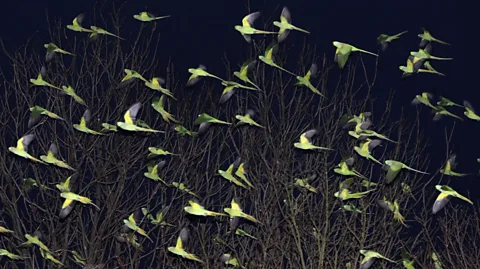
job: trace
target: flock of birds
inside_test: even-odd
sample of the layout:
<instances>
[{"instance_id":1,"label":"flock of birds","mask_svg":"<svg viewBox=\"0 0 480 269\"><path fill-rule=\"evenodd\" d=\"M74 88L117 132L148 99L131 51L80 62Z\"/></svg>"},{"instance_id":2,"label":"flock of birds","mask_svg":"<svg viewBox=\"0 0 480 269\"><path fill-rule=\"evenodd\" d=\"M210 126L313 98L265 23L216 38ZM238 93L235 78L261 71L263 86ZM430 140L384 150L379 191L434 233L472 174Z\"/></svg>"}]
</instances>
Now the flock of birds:
<instances>
[{"instance_id":1,"label":"flock of birds","mask_svg":"<svg viewBox=\"0 0 480 269\"><path fill-rule=\"evenodd\" d=\"M277 39L267 47L265 54L258 57L259 61L296 77L298 87L305 87L325 99L327 97L311 83L318 73L317 64L312 64L308 72L302 76L289 71L275 62L275 54L279 44L285 40L291 31L310 33L292 24L290 12L285 6L281 13L280 20L273 23L279 30L275 32L260 30L253 27L255 20L260 16L260 12L251 13L243 18L242 25L234 26L247 42L252 42L252 35L277 35ZM75 173L55 186L64 200L59 213L59 218L64 219L69 216L77 202L95 207L97 210L101 210L91 199L76 192L78 174L75 169L58 157L58 148L53 142L46 154L37 158L28 153L28 147L35 138L34 133L22 135L15 147L8 147L11 153L44 165L53 165L70 170ZM359 156L382 166L386 173L387 184L393 182L399 173L405 169L418 173L429 174L426 172L417 170L397 160L385 160L383 164L372 155L372 151L384 141L395 142L371 129L372 124L370 112L364 112L345 119L344 129L352 129L347 133L360 143L353 149ZM144 81L146 87L158 92L162 96L153 98L151 105L167 123L176 122L175 130L180 135L196 136L204 133L213 124L233 124L203 113L193 122L200 126L197 132L191 131L181 125L164 107L165 98L175 99L174 94L162 86L166 81L158 76L148 80L140 73L134 70L124 69L125 75L117 87L122 89L137 79ZM72 125L76 130L87 134L104 136L120 131L162 133L136 117L143 104L136 102L125 112L123 120L114 124L102 123L103 129L96 131L88 127L91 116L90 109L86 109L78 124ZM355 158L350 156L343 159L334 170L335 173L349 177L340 184L339 191L333 195L341 200L360 199L375 190L376 183L371 182L354 168ZM201 78L210 77L219 80L225 88L218 103L223 104L231 98L237 89L241 88L253 91L262 91L249 77L249 73L256 64L257 60L249 60L233 75L243 83L225 80L208 72L203 65L188 70L191 75L185 87L194 86ZM452 58L442 58L430 55L433 42L449 45L433 36L425 29L419 36L421 41L419 50L410 53L406 66L399 66L404 76L426 72L440 75L444 75L433 68L430 62L437 60L452 60ZM223 208L225 213L215 212L206 209L193 197L183 209L188 214L199 216L226 216L230 217L231 231L238 235L256 238L239 228L241 218L258 225L263 224L254 217L242 211L239 201L231 200L230 207ZM431 108L435 114L434 119L438 120L443 116L450 116L462 120L459 116L447 111L447 106L465 107L465 116L473 120L480 121L480 116L475 113L473 108L466 100L463 106L443 97L435 104L430 93L426 92L415 97L412 104L423 104ZM139 209L124 220L121 234L117 236L117 240L129 243L138 248L137 234L152 240L146 231L139 226L142 218ZM239 158L225 170L218 170L220 176L234 184L234 187L249 189L256 188L247 178L246 162ZM78 103L89 107L71 85L57 86L45 80L47 71L44 65L37 77L30 80L33 86L49 87L71 97ZM168 183L159 177L158 171L166 165L165 160L149 165L144 176L169 187L174 187L193 196L198 197L194 192L182 183L174 182ZM436 189L440 192L432 208L432 214L438 213L453 196L473 204L470 200L447 185L437 185ZM167 248L169 252L200 263L205 263L198 256L186 251L189 229L182 228L175 245ZM342 42L335 41L335 61L339 67L343 68L352 52L361 52L375 56L379 55ZM88 29L82 26L83 14L79 14L67 28L73 31L87 33L91 39L96 39L103 35L107 35L118 38L122 38L97 26L92 26ZM25 234L26 241L21 246L37 245L43 258L55 263L62 264L41 240L41 234L37 232L33 235ZM297 142L292 142L292 146L300 150L308 151L333 149L314 145L311 138L319 133L315 128L301 134ZM38 124L45 116L55 120L65 121L62 117L40 106L36 105L30 108L29 129ZM360 264L360 269L368 269L378 258L394 263L396 262L373 250L359 250L364 257ZM394 219L406 226L397 201L388 201L385 197L377 203L382 208L393 213ZM253 128L266 128L254 120L255 113L249 109L245 115L236 115L237 125L249 125ZM57 54L75 55L51 43L45 45L46 51L45 62L52 62ZM140 210L146 218L156 225L172 225L165 222L163 214L160 210L154 216L145 207ZM440 173L451 176L466 176L467 174L455 172L455 155L451 155ZM389 44L408 31L391 36L383 34L377 38L382 50L386 49ZM308 183L316 177L312 176L303 179L296 178L294 184L311 192L317 193L317 189ZM71 251L74 261L85 268L102 268L104 264L94 265L90 264L75 251ZM147 23L166 18L171 16L156 17L146 11L134 16L137 20ZM225 265L244 268L237 259L229 253L224 253L220 259ZM355 178L363 179L362 184L371 189L354 193L349 190ZM146 158L174 154L161 148L149 147L150 154ZM404 267L408 269L414 268L414 260L405 253L402 257ZM4 249L0 249L0 254L13 259L21 259L25 258ZM350 211L360 211L353 204L344 204L343 209ZM7 228L0 226L0 233L15 233ZM432 258L441 269L441 263L434 252ZM27 178L28 184L37 185L37 181ZM410 187L402 182L403 189L407 191Z\"/></svg>"}]
</instances>

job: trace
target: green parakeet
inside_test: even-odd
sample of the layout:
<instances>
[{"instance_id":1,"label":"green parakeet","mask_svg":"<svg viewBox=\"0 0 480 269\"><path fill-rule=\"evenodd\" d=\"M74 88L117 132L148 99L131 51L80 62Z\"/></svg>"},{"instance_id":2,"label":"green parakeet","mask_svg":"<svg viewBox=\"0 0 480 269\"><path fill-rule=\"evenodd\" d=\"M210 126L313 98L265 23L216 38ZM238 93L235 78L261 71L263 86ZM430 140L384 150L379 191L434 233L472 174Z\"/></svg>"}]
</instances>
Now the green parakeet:
<instances>
[{"instance_id":1,"label":"green parakeet","mask_svg":"<svg viewBox=\"0 0 480 269\"><path fill-rule=\"evenodd\" d=\"M460 117L448 111L445 107L439 105L435 107L437 109L432 110L432 113L435 113L435 115L433 118L434 121L438 121L439 120L445 115L445 116L449 116L460 120L463 121L463 118Z\"/></svg>"},{"instance_id":2,"label":"green parakeet","mask_svg":"<svg viewBox=\"0 0 480 269\"><path fill-rule=\"evenodd\" d=\"M11 259L13 260L17 260L24 259L21 256L14 254L5 249L0 248L0 256L6 256Z\"/></svg>"},{"instance_id":3,"label":"green parakeet","mask_svg":"<svg viewBox=\"0 0 480 269\"><path fill-rule=\"evenodd\" d=\"M393 160L386 160L384 165L383 167L387 172L386 176L387 182L387 184L390 184L396 177L400 172L402 169L406 169L419 173L428 175L429 173L417 170L412 168L401 162Z\"/></svg>"},{"instance_id":4,"label":"green parakeet","mask_svg":"<svg viewBox=\"0 0 480 269\"><path fill-rule=\"evenodd\" d=\"M464 100L463 105L464 103L465 112L464 110L464 115L470 119L477 121L480 121L480 116L476 114L474 109L472 105L471 105L469 101Z\"/></svg>"},{"instance_id":5,"label":"green parakeet","mask_svg":"<svg viewBox=\"0 0 480 269\"><path fill-rule=\"evenodd\" d=\"M251 182L246 178L246 171L247 163L242 161L243 160L239 157L238 157L233 164L233 170L235 171L235 175L242 179L249 187L254 188L255 188Z\"/></svg>"},{"instance_id":6,"label":"green parakeet","mask_svg":"<svg viewBox=\"0 0 480 269\"><path fill-rule=\"evenodd\" d=\"M27 241L21 244L20 246L29 246L33 244L38 246L41 249L47 252L50 252L49 248L41 241L42 235L39 231L36 231L33 236L29 234L26 234L24 235L27 240Z\"/></svg>"},{"instance_id":7,"label":"green parakeet","mask_svg":"<svg viewBox=\"0 0 480 269\"><path fill-rule=\"evenodd\" d=\"M165 99L164 95L163 94L160 98L156 97L153 98L151 106L160 114L165 122L170 123L170 121L177 122L178 122L170 113L166 111L164 107Z\"/></svg>"},{"instance_id":8,"label":"green parakeet","mask_svg":"<svg viewBox=\"0 0 480 269\"><path fill-rule=\"evenodd\" d=\"M344 157L334 170L334 172L341 175L350 176L356 176L362 178L367 179L369 179L358 172L358 171L353 168L353 166L355 162L355 158L353 157Z\"/></svg>"},{"instance_id":9,"label":"green parakeet","mask_svg":"<svg viewBox=\"0 0 480 269\"><path fill-rule=\"evenodd\" d=\"M334 196L344 201L352 199L359 199L365 196L369 193L373 191L374 191L374 189L363 192L351 193L348 189L344 188L335 193Z\"/></svg>"},{"instance_id":10,"label":"green parakeet","mask_svg":"<svg viewBox=\"0 0 480 269\"><path fill-rule=\"evenodd\" d=\"M337 65L342 69L345 65L351 52L361 52L369 54L378 57L378 55L368 51L360 49L356 47L349 44L343 43L338 41L334 41L333 44L336 48L335 56L334 61L339 64Z\"/></svg>"},{"instance_id":11,"label":"green parakeet","mask_svg":"<svg viewBox=\"0 0 480 269\"><path fill-rule=\"evenodd\" d=\"M237 217L244 218L252 222L262 224L257 219L252 216L247 214L243 212L239 204L235 202L235 199L232 199L231 204L231 208L224 208L224 212L225 212L231 217L229 218Z\"/></svg>"},{"instance_id":12,"label":"green parakeet","mask_svg":"<svg viewBox=\"0 0 480 269\"><path fill-rule=\"evenodd\" d=\"M360 144L360 147L356 146L354 148L355 151L361 156L367 159L369 159L381 165L383 164L371 155L371 153L377 146L381 145L382 141L378 139L374 139Z\"/></svg>"},{"instance_id":13,"label":"green parakeet","mask_svg":"<svg viewBox=\"0 0 480 269\"><path fill-rule=\"evenodd\" d=\"M385 51L389 43L391 43L393 40L401 38L399 37L409 31L404 31L402 32L391 36L384 34L380 34L377 38L378 43L382 46L381 47L382 51Z\"/></svg>"},{"instance_id":14,"label":"green parakeet","mask_svg":"<svg viewBox=\"0 0 480 269\"><path fill-rule=\"evenodd\" d=\"M152 242L154 241L148 236L148 235L145 230L144 230L137 225L137 222L139 222L139 213L140 212L136 211L129 216L128 219L123 219L124 226L123 229L124 232L131 230L147 238Z\"/></svg>"},{"instance_id":15,"label":"green parakeet","mask_svg":"<svg viewBox=\"0 0 480 269\"><path fill-rule=\"evenodd\" d=\"M419 36L421 39L419 46L422 47L426 46L427 44L431 42L435 42L446 45L450 45L449 43L442 41L434 37L430 34L430 32L425 29L423 29L423 34L418 34L418 38Z\"/></svg>"},{"instance_id":16,"label":"green parakeet","mask_svg":"<svg viewBox=\"0 0 480 269\"><path fill-rule=\"evenodd\" d=\"M316 78L318 73L318 68L316 64L312 64L309 70L305 76L296 76L297 80L297 83L294 85L304 86L306 87L316 94L317 94L325 98L327 98L315 88L310 81L311 78Z\"/></svg>"},{"instance_id":17,"label":"green parakeet","mask_svg":"<svg viewBox=\"0 0 480 269\"><path fill-rule=\"evenodd\" d=\"M100 208L92 202L92 200L87 197L78 195L78 194L71 192L61 192L60 196L63 198L67 199L66 200L64 204L64 206L67 201L67 200L71 200L80 202L84 204L89 204L93 206L98 210L100 210ZM62 208L65 208L63 205ZM67 205L68 207L68 204Z\"/></svg>"},{"instance_id":18,"label":"green parakeet","mask_svg":"<svg viewBox=\"0 0 480 269\"><path fill-rule=\"evenodd\" d=\"M387 201L385 195L382 200L378 200L377 203L379 206L386 210L390 211L394 213L394 219L398 221L403 225L406 227L408 227L405 222L405 220L403 216L401 214L399 210L399 206L397 200L396 200L393 202Z\"/></svg>"},{"instance_id":19,"label":"green parakeet","mask_svg":"<svg viewBox=\"0 0 480 269\"><path fill-rule=\"evenodd\" d=\"M432 213L435 214L437 213L450 201L451 197L456 197L461 199L473 205L472 201L470 200L466 197L460 194L452 188L446 185L436 185L435 187L440 193L437 197L435 201L432 209Z\"/></svg>"},{"instance_id":20,"label":"green parakeet","mask_svg":"<svg viewBox=\"0 0 480 269\"><path fill-rule=\"evenodd\" d=\"M219 80L223 82L225 81L225 80L206 71L207 69L205 65L200 64L199 67L195 68L189 68L188 71L191 75L188 80L186 86L187 87L193 86L195 84L203 77L211 77Z\"/></svg>"},{"instance_id":21,"label":"green parakeet","mask_svg":"<svg viewBox=\"0 0 480 269\"><path fill-rule=\"evenodd\" d=\"M159 17L156 17L152 14L148 12L140 12L139 14L135 14L133 17L137 20L144 22L149 22L166 18L170 17L170 15L163 16Z\"/></svg>"},{"instance_id":22,"label":"green parakeet","mask_svg":"<svg viewBox=\"0 0 480 269\"><path fill-rule=\"evenodd\" d=\"M180 183L174 181L170 183L172 184L171 185L176 188L193 196L198 198L198 195L192 191L188 188L186 186L184 183Z\"/></svg>"},{"instance_id":23,"label":"green parakeet","mask_svg":"<svg viewBox=\"0 0 480 269\"><path fill-rule=\"evenodd\" d=\"M249 79L248 76L249 71L251 71L255 66L257 62L256 60L250 59L243 63L240 69L240 71L235 71L234 74L236 77L244 82L249 84L260 90L260 88Z\"/></svg>"},{"instance_id":24,"label":"green parakeet","mask_svg":"<svg viewBox=\"0 0 480 269\"><path fill-rule=\"evenodd\" d=\"M456 103L447 98L442 96L441 98L440 96L440 100L437 103L437 105L444 107L448 106L452 106L463 107L465 106Z\"/></svg>"},{"instance_id":25,"label":"green parakeet","mask_svg":"<svg viewBox=\"0 0 480 269\"><path fill-rule=\"evenodd\" d=\"M410 52L410 55L415 57L415 58L431 60L453 60L453 58L445 58L433 56L425 50L423 49L419 49L419 51L414 51Z\"/></svg>"},{"instance_id":26,"label":"green parakeet","mask_svg":"<svg viewBox=\"0 0 480 269\"><path fill-rule=\"evenodd\" d=\"M305 178L294 178L295 182L294 181L294 185L307 190L314 193L317 193L317 189L309 184L309 181L313 180L317 177L315 174Z\"/></svg>"},{"instance_id":27,"label":"green parakeet","mask_svg":"<svg viewBox=\"0 0 480 269\"><path fill-rule=\"evenodd\" d=\"M148 171L144 173L144 176L155 181L157 181L161 182L167 186L169 186L169 184L164 181L158 174L158 170L162 169L166 164L166 163L164 160L157 163L152 163L147 166L147 169Z\"/></svg>"},{"instance_id":28,"label":"green parakeet","mask_svg":"<svg viewBox=\"0 0 480 269\"><path fill-rule=\"evenodd\" d=\"M201 205L196 201L192 200L189 200L189 202L190 206L188 206L184 207L184 210L188 213L192 215L201 216L228 216L225 214L207 210Z\"/></svg>"},{"instance_id":29,"label":"green parakeet","mask_svg":"<svg viewBox=\"0 0 480 269\"><path fill-rule=\"evenodd\" d=\"M77 15L72 22L72 24L71 25L67 25L67 28L73 31L82 32L87 32L92 33L93 31L89 29L83 28L81 24L83 23L84 18L84 14L82 13L78 15Z\"/></svg>"},{"instance_id":30,"label":"green parakeet","mask_svg":"<svg viewBox=\"0 0 480 269\"><path fill-rule=\"evenodd\" d=\"M142 208L142 213L150 220L152 224L156 225L167 226L175 227L174 225L167 223L164 220L164 216L162 211L160 210L156 213L155 217L146 209L148 208Z\"/></svg>"},{"instance_id":31,"label":"green parakeet","mask_svg":"<svg viewBox=\"0 0 480 269\"><path fill-rule=\"evenodd\" d=\"M203 113L197 116L199 117L194 121L194 125L200 125L199 127L198 134L202 134L203 133L209 128L210 124L220 124L231 125L231 123L225 122L213 117L206 113Z\"/></svg>"},{"instance_id":32,"label":"green parakeet","mask_svg":"<svg viewBox=\"0 0 480 269\"><path fill-rule=\"evenodd\" d=\"M272 32L260 30L253 28L254 21L260 16L260 12L254 12L249 14L242 19L242 25L237 25L234 27L237 31L241 33L245 40L249 43L251 43L251 35L256 34L277 34L277 32Z\"/></svg>"},{"instance_id":33,"label":"green parakeet","mask_svg":"<svg viewBox=\"0 0 480 269\"><path fill-rule=\"evenodd\" d=\"M142 105L140 102L138 102L134 104L128 109L124 115L124 122L116 122L117 126L124 130L129 131L133 131L137 132L139 131L148 132L161 133L165 133L162 131L156 130L149 128L141 127L137 125L136 126L137 119L136 119L138 112Z\"/></svg>"},{"instance_id":34,"label":"green parakeet","mask_svg":"<svg viewBox=\"0 0 480 269\"><path fill-rule=\"evenodd\" d=\"M301 134L299 141L294 143L294 147L299 149L306 150L312 150L316 149L325 150L331 150L333 149L322 147L316 146L312 144L311 139L313 136L317 134L317 130L316 129L312 129L307 131L306 132Z\"/></svg>"},{"instance_id":35,"label":"green parakeet","mask_svg":"<svg viewBox=\"0 0 480 269\"><path fill-rule=\"evenodd\" d=\"M49 44L44 44L44 46L47 50L45 58L46 63L47 62L49 62L54 58L55 54L55 53L59 53L69 55L75 56L75 55L58 47L56 44L52 43L47 43Z\"/></svg>"},{"instance_id":36,"label":"green parakeet","mask_svg":"<svg viewBox=\"0 0 480 269\"><path fill-rule=\"evenodd\" d=\"M226 171L220 170L219 168L218 172L220 176L234 184L238 186L243 188L248 189L244 184L233 176L233 172L234 164L231 164Z\"/></svg>"},{"instance_id":37,"label":"green parakeet","mask_svg":"<svg viewBox=\"0 0 480 269\"><path fill-rule=\"evenodd\" d=\"M377 252L368 250L360 250L360 252L363 256L364 254L364 258L361 262L360 269L366 269L370 268L373 263L374 263L376 259L383 259L392 263L396 263L396 262L390 259L389 259L382 255Z\"/></svg>"},{"instance_id":38,"label":"green parakeet","mask_svg":"<svg viewBox=\"0 0 480 269\"><path fill-rule=\"evenodd\" d=\"M92 38L97 38L99 34L100 35L107 35L119 38L119 39L124 40L124 39L119 36L105 30L105 29L96 26L92 26L89 28L93 31L92 32L89 37Z\"/></svg>"},{"instance_id":39,"label":"green parakeet","mask_svg":"<svg viewBox=\"0 0 480 269\"><path fill-rule=\"evenodd\" d=\"M189 235L189 230L186 228L182 228L182 229L177 240L175 247L168 247L168 251L172 253L180 256L187 259L199 262L203 264L205 263L205 262L198 258L195 254L189 253L184 249L183 245L187 242Z\"/></svg>"},{"instance_id":40,"label":"green parakeet","mask_svg":"<svg viewBox=\"0 0 480 269\"><path fill-rule=\"evenodd\" d=\"M86 106L86 104L84 100L79 96L75 93L75 89L69 85L67 86L62 86L62 89L61 94L65 94L70 96L74 98L74 100L78 103Z\"/></svg>"},{"instance_id":41,"label":"green parakeet","mask_svg":"<svg viewBox=\"0 0 480 269\"><path fill-rule=\"evenodd\" d=\"M30 117L28 123L28 128L30 128L37 124L40 120L42 115L50 117L50 118L64 121L66 120L56 114L42 107L38 106L33 106L35 107L30 107L29 109L31 112Z\"/></svg>"},{"instance_id":42,"label":"green parakeet","mask_svg":"<svg viewBox=\"0 0 480 269\"><path fill-rule=\"evenodd\" d=\"M73 127L77 130L88 134L99 135L107 135L93 130L87 127L87 123L91 120L91 113L90 109L86 109L81 119L79 124L73 124Z\"/></svg>"},{"instance_id":43,"label":"green parakeet","mask_svg":"<svg viewBox=\"0 0 480 269\"><path fill-rule=\"evenodd\" d=\"M272 22L275 26L280 28L279 32L278 33L278 42L280 43L284 41L292 29L293 30L294 30L302 32L307 34L311 33L308 31L295 26L292 23L291 15L287 7L283 7L280 18L280 22L276 21Z\"/></svg>"},{"instance_id":44,"label":"green parakeet","mask_svg":"<svg viewBox=\"0 0 480 269\"><path fill-rule=\"evenodd\" d=\"M47 153L47 155L44 155L40 156L40 159L46 163L52 164L57 166L63 168L75 171L75 169L73 168L65 162L61 160L60 160L55 156L58 156L58 150L57 146L53 143L52 142Z\"/></svg>"},{"instance_id":45,"label":"green parakeet","mask_svg":"<svg viewBox=\"0 0 480 269\"><path fill-rule=\"evenodd\" d=\"M253 115L254 117L255 113L253 110L249 109L245 115L238 115L234 116L240 121L237 124L237 126L248 124L248 125L255 126L262 128L266 128L255 121L253 119Z\"/></svg>"},{"instance_id":46,"label":"green parakeet","mask_svg":"<svg viewBox=\"0 0 480 269\"><path fill-rule=\"evenodd\" d=\"M165 80L163 78L157 77L155 77L150 80L152 81L146 81L145 84L147 87L153 90L159 91L165 95L166 95L176 100L176 99L173 95L173 93L169 91L169 90L162 87L163 84L165 84Z\"/></svg>"},{"instance_id":47,"label":"green parakeet","mask_svg":"<svg viewBox=\"0 0 480 269\"><path fill-rule=\"evenodd\" d=\"M266 49L264 55L259 55L258 58L263 62L266 64L281 70L292 75L296 77L297 75L292 72L291 72L276 64L274 60L274 54L278 49L278 45L276 42L272 42Z\"/></svg>"},{"instance_id":48,"label":"green parakeet","mask_svg":"<svg viewBox=\"0 0 480 269\"><path fill-rule=\"evenodd\" d=\"M37 162L44 164L47 164L42 161L34 157L27 152L29 144L35 139L35 135L33 134L27 134L29 135L25 135L18 140L17 143L16 147L8 147L9 151L21 157Z\"/></svg>"},{"instance_id":49,"label":"green parakeet","mask_svg":"<svg viewBox=\"0 0 480 269\"><path fill-rule=\"evenodd\" d=\"M163 148L152 147L148 147L149 152L150 152L147 158L150 158L154 156L162 156L169 155L180 156L180 154L175 154L166 150L162 149Z\"/></svg>"},{"instance_id":50,"label":"green parakeet","mask_svg":"<svg viewBox=\"0 0 480 269\"><path fill-rule=\"evenodd\" d=\"M467 176L469 174L459 173L458 173L452 170L455 169L457 164L456 161L456 154L453 154L449 156L448 160L447 160L444 168L442 169L440 169L440 173L444 174L445 175L461 177Z\"/></svg>"},{"instance_id":51,"label":"green parakeet","mask_svg":"<svg viewBox=\"0 0 480 269\"><path fill-rule=\"evenodd\" d=\"M220 259L221 262L228 266L229 265L233 265L231 266L245 268L244 266L241 266L237 259L230 254L228 253L224 253L226 254L222 254L219 259Z\"/></svg>"},{"instance_id":52,"label":"green parakeet","mask_svg":"<svg viewBox=\"0 0 480 269\"><path fill-rule=\"evenodd\" d=\"M36 79L30 79L30 82L35 86L44 86L53 88L61 91L62 89L56 86L49 83L42 78L45 77L47 71L45 66L42 66L40 72L37 77Z\"/></svg>"},{"instance_id":53,"label":"green parakeet","mask_svg":"<svg viewBox=\"0 0 480 269\"><path fill-rule=\"evenodd\" d=\"M174 128L177 133L182 136L188 135L192 137L198 134L196 133L198 132L194 132L189 130L183 126L181 125L176 125L175 128Z\"/></svg>"}]
</instances>

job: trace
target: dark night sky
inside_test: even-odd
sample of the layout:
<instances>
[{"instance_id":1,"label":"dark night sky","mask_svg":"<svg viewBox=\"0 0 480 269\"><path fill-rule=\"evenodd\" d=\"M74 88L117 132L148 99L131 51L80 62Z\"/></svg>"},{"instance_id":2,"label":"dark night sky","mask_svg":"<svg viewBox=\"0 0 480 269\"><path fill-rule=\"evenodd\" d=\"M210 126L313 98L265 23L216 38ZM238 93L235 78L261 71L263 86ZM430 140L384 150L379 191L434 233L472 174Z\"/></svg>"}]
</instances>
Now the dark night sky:
<instances>
[{"instance_id":1,"label":"dark night sky","mask_svg":"<svg viewBox=\"0 0 480 269\"><path fill-rule=\"evenodd\" d=\"M310 44L315 44L318 56L326 53L333 62L334 50L332 40L342 41L372 52L378 52L377 37L380 33L395 34L405 30L410 31L399 40L395 41L381 57L379 65L379 79L372 94L380 100L392 89L396 91L395 109L410 109L414 116L416 108L409 105L414 96L424 91L439 92L457 102L467 99L480 111L480 102L477 92L468 79L467 71L474 65L467 59L465 34L467 30L460 1L378 1L341 1L293 0L283 1L266 0L250 1L245 0L185 1L136 0L125 3L121 13L126 20L119 36L128 39L135 36L141 23L133 19L133 15L145 9L157 15L172 15L172 17L157 23L157 29L161 34L163 42L160 60L166 62L170 56L175 65L180 79L186 81L189 75L187 69L203 62L212 73L225 77L225 73L222 58L226 55L233 66L240 65L245 58L245 52L248 45L233 27L241 23L241 19L250 12L261 11L262 15L256 24L257 28L263 29L263 22L278 20L283 5L289 6L294 24L310 31L312 35L306 36L298 32L292 32L286 42L289 53L286 69L295 69L294 61L305 40ZM96 6L96 13L108 14L112 7L111 1L102 7L101 1L65 1L51 0L47 6L45 1L19 0L3 4L0 20L0 35L10 51L32 39L32 46L39 46L34 50L43 53L43 44L48 42L47 15L50 21L60 20L63 25L69 24L75 16L82 12L86 15L84 25L89 26ZM404 65L409 52L417 50L419 41L417 34L421 33L421 27L426 27L435 37L453 44L449 46L434 44L433 55L443 57L454 57L453 61L434 63L435 68L448 75L444 77L427 74L418 75L402 80L398 65ZM477 144L466 141L474 141L480 123L466 119L463 123L457 122L453 146L458 155L458 171L477 173L476 158L480 156ZM435 169L445 159L444 126L452 127L453 120L447 118L435 124L428 109L422 108L422 123L428 135L438 135L431 140L431 148L436 155L431 168ZM374 57L363 55L368 67L373 71ZM4 55L0 52L1 65L4 72L9 70ZM452 109L454 113L463 116L463 109ZM69 31L66 36L71 37L80 34ZM466 180L472 183L478 179L474 177ZM110 31L111 26L99 25ZM271 24L267 30L277 29ZM123 1L117 1L117 8Z\"/></svg>"}]
</instances>

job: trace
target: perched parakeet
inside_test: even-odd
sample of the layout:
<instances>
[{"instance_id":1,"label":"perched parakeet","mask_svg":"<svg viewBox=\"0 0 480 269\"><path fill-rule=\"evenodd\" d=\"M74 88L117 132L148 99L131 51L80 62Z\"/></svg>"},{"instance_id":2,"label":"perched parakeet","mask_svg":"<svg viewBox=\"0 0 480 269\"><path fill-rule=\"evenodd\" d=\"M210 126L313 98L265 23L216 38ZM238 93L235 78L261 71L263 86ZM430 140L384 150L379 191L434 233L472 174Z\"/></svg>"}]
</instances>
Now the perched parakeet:
<instances>
[{"instance_id":1,"label":"perched parakeet","mask_svg":"<svg viewBox=\"0 0 480 269\"><path fill-rule=\"evenodd\" d=\"M384 34L380 34L377 38L378 43L382 46L381 47L382 51L385 51L389 43L391 43L393 40L401 38L399 37L409 31L404 31L402 32L391 36Z\"/></svg>"},{"instance_id":2,"label":"perched parakeet","mask_svg":"<svg viewBox=\"0 0 480 269\"><path fill-rule=\"evenodd\" d=\"M432 213L435 214L437 213L450 201L451 197L456 197L461 199L473 205L473 202L466 197L460 194L452 188L446 185L436 185L435 187L440 193L435 201L432 209Z\"/></svg>"},{"instance_id":3,"label":"perched parakeet","mask_svg":"<svg viewBox=\"0 0 480 269\"><path fill-rule=\"evenodd\" d=\"M312 144L311 139L312 137L318 133L316 129L312 129L307 131L306 132L301 134L299 141L294 143L294 147L299 149L306 150L312 150L316 149L325 150L331 150L333 149L322 147L316 146Z\"/></svg>"},{"instance_id":4,"label":"perched parakeet","mask_svg":"<svg viewBox=\"0 0 480 269\"><path fill-rule=\"evenodd\" d=\"M256 34L277 34L277 32L272 32L260 30L253 28L254 21L260 16L260 12L254 12L249 14L242 19L242 25L237 25L234 27L237 31L241 33L245 40L249 43L251 43L251 35Z\"/></svg>"},{"instance_id":5,"label":"perched parakeet","mask_svg":"<svg viewBox=\"0 0 480 269\"><path fill-rule=\"evenodd\" d=\"M125 112L124 117L124 122L118 122L116 123L118 127L124 130L129 131L133 131L137 132L139 131L148 132L161 133L165 133L162 131L156 130L149 128L141 127L136 124L137 120L136 118L139 110L141 108L142 104L138 102L134 104Z\"/></svg>"},{"instance_id":6,"label":"perched parakeet","mask_svg":"<svg viewBox=\"0 0 480 269\"><path fill-rule=\"evenodd\" d=\"M140 12L139 14L135 14L133 17L137 20L144 22L149 22L166 18L170 17L170 15L163 16L159 17L155 17L153 14L143 11L145 12Z\"/></svg>"},{"instance_id":7,"label":"perched parakeet","mask_svg":"<svg viewBox=\"0 0 480 269\"><path fill-rule=\"evenodd\" d=\"M53 256L51 252L43 250L44 249L40 249L40 251L41 255L44 259L49 260L53 262L62 266L64 266L60 261Z\"/></svg>"},{"instance_id":8,"label":"perched parakeet","mask_svg":"<svg viewBox=\"0 0 480 269\"><path fill-rule=\"evenodd\" d=\"M34 157L27 152L29 144L35 139L35 135L33 134L27 134L29 135L25 135L18 140L17 143L16 147L8 147L9 151L21 157L37 162L44 164L46 164L46 163Z\"/></svg>"},{"instance_id":9,"label":"perched parakeet","mask_svg":"<svg viewBox=\"0 0 480 269\"><path fill-rule=\"evenodd\" d=\"M333 44L336 48L335 56L334 61L337 63L340 68L343 68L345 65L351 52L356 52L356 51L365 53L378 57L378 55L368 51L360 49L356 47L349 44L343 43L338 41L334 41Z\"/></svg>"},{"instance_id":10,"label":"perched parakeet","mask_svg":"<svg viewBox=\"0 0 480 269\"><path fill-rule=\"evenodd\" d=\"M408 253L404 250L402 250L401 255L402 259L402 263L405 269L415 269L414 264L415 264L415 260L412 259Z\"/></svg>"},{"instance_id":11,"label":"perched parakeet","mask_svg":"<svg viewBox=\"0 0 480 269\"><path fill-rule=\"evenodd\" d=\"M310 34L310 32L295 26L292 23L291 15L287 7L283 7L280 18L280 22L276 21L272 22L275 26L280 28L279 32L278 33L278 42L280 43L284 41L288 35L291 30L294 30L302 32L308 34Z\"/></svg>"}]
</instances>

